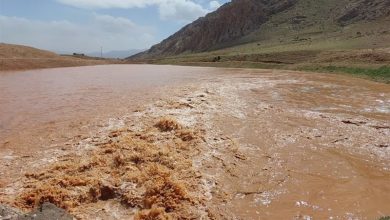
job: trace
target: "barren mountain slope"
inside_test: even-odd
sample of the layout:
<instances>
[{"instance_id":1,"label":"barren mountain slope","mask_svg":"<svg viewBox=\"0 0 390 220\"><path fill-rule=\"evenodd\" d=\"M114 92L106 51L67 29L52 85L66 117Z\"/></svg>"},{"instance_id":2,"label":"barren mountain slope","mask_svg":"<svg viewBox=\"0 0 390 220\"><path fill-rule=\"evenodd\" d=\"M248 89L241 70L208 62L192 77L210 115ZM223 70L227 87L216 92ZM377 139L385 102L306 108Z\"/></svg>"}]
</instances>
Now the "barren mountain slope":
<instances>
[{"instance_id":1,"label":"barren mountain slope","mask_svg":"<svg viewBox=\"0 0 390 220\"><path fill-rule=\"evenodd\" d=\"M131 57L133 59L141 59L158 58L175 55L203 52L253 42L268 44L270 40L278 42L308 40L312 38L321 38L324 42L329 35L349 36L352 30L354 35L358 32L364 35L366 29L373 26L368 24L387 24L390 13L390 2L386 0L294 0L272 1L258 0L235 0L224 5L216 11L205 16L186 26L176 33L147 51ZM384 34L381 32L369 30L372 35ZM378 26L378 30L383 29Z\"/></svg>"},{"instance_id":2,"label":"barren mountain slope","mask_svg":"<svg viewBox=\"0 0 390 220\"><path fill-rule=\"evenodd\" d=\"M295 4L298 0L273 0L269 1L247 0L233 0L232 2L224 5L216 11L207 15L186 26L176 33L159 44L155 45L147 52L138 56L151 57L165 55L173 55L185 52L196 52L205 51L216 47L222 43L227 43L233 40L236 40L252 32L260 27L263 23L267 21L272 14L275 14L285 10Z\"/></svg>"}]
</instances>

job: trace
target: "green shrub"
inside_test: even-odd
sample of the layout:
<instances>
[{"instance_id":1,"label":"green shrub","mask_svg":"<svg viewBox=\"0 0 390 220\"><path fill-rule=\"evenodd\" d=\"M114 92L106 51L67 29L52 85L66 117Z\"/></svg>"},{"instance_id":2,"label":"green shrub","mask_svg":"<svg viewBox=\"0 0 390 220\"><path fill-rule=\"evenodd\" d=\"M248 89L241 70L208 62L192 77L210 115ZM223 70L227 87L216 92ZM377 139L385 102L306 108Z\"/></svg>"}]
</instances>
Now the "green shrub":
<instances>
[{"instance_id":1,"label":"green shrub","mask_svg":"<svg viewBox=\"0 0 390 220\"><path fill-rule=\"evenodd\" d=\"M345 73L359 76L372 79L378 81L388 83L390 83L390 66L384 66L377 68L366 68L354 67L350 67L336 66L330 65L328 66L309 66L301 68L301 70L318 72L339 73Z\"/></svg>"}]
</instances>

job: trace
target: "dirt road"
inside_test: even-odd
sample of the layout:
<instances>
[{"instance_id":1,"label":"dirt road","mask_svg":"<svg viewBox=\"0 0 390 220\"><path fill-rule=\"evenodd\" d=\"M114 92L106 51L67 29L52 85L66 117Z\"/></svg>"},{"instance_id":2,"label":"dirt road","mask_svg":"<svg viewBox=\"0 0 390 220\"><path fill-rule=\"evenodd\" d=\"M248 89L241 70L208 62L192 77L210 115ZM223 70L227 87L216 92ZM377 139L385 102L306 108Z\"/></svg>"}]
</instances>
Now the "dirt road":
<instances>
[{"instance_id":1,"label":"dirt road","mask_svg":"<svg viewBox=\"0 0 390 220\"><path fill-rule=\"evenodd\" d=\"M0 99L0 104L9 103L9 108L0 112L3 145L1 152L1 170L0 201L27 211L44 202L50 202L67 210L80 219L169 218L218 219L376 219L390 214L390 85L336 75L309 74L287 71L220 69L160 66L125 65L113 71L112 66L72 68L56 72L52 81L46 78L51 73L48 69L38 74L36 80L41 84L42 91L17 89L11 84L33 76L35 71L14 76L0 76L0 92L8 95ZM79 83L62 83L76 77ZM33 118L25 117L23 112L28 112ZM15 100L22 95L25 99ZM66 97L66 101L62 100L57 97ZM74 111L60 111L74 108Z\"/></svg>"}]
</instances>

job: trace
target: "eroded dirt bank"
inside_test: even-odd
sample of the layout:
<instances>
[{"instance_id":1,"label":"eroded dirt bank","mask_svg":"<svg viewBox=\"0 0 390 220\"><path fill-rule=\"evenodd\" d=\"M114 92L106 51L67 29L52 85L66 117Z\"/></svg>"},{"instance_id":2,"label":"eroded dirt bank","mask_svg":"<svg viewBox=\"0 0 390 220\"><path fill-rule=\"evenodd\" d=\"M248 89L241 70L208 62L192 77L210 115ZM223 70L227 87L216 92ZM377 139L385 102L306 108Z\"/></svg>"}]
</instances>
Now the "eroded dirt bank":
<instances>
[{"instance_id":1,"label":"eroded dirt bank","mask_svg":"<svg viewBox=\"0 0 390 220\"><path fill-rule=\"evenodd\" d=\"M104 219L170 219L318 219L373 219L389 215L390 187L390 86L358 79L329 75L314 75L285 71L227 70L221 69L211 74L197 76L198 81L188 80L161 87L165 94L151 93L157 98L138 103L136 108L118 112L115 119L106 120L107 126L101 126L82 137L75 137L39 155L39 160L33 156L25 162L28 168L23 168L23 172L18 172L20 161L24 161L22 155L15 150L12 158L6 155L1 158L2 172L9 174L1 186L1 202L28 211L43 202L50 202L65 209L78 218L83 219L99 218ZM202 72L212 71L208 69L196 68Z\"/></svg>"}]
</instances>

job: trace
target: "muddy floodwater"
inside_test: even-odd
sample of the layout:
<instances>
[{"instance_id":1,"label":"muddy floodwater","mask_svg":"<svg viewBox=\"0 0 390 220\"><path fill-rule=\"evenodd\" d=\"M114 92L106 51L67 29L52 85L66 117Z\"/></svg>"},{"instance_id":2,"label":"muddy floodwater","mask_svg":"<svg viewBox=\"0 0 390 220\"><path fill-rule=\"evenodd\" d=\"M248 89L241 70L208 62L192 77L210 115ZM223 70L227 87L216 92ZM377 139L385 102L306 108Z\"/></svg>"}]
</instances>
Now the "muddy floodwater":
<instances>
[{"instance_id":1,"label":"muddy floodwater","mask_svg":"<svg viewBox=\"0 0 390 220\"><path fill-rule=\"evenodd\" d=\"M256 70L145 65L109 65L103 66L66 68L0 73L0 203L24 212L32 211L44 202L50 202L66 210L78 219L314 219L376 219L390 215L390 86L347 76L275 70Z\"/></svg>"}]
</instances>

